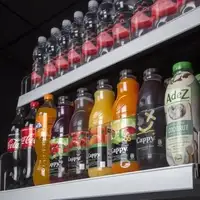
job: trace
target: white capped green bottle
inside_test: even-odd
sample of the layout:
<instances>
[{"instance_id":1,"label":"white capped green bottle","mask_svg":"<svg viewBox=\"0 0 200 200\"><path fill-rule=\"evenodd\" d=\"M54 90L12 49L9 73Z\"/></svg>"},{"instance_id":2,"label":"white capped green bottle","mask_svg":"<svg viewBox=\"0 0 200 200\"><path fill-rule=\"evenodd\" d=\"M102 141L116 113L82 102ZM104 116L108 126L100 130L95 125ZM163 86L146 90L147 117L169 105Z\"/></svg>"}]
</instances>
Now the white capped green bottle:
<instances>
[{"instance_id":1,"label":"white capped green bottle","mask_svg":"<svg viewBox=\"0 0 200 200\"><path fill-rule=\"evenodd\" d=\"M198 133L200 129L200 89L199 84L197 80L193 74L192 65L190 62L178 62L173 67L173 77L168 85L165 95L165 111L167 124L166 131L166 153L167 161L170 166L197 162L198 150Z\"/></svg>"},{"instance_id":2,"label":"white capped green bottle","mask_svg":"<svg viewBox=\"0 0 200 200\"><path fill-rule=\"evenodd\" d=\"M200 74L198 74L195 76L197 80L199 83L200 85Z\"/></svg>"}]
</instances>

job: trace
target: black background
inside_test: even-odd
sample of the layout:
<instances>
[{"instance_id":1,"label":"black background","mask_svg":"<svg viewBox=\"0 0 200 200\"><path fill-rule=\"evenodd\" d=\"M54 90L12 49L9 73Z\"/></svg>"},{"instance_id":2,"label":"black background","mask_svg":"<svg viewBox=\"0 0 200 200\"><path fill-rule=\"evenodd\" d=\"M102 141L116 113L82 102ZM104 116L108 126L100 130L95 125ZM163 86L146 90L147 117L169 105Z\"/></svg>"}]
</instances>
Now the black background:
<instances>
[{"instance_id":1,"label":"black background","mask_svg":"<svg viewBox=\"0 0 200 200\"><path fill-rule=\"evenodd\" d=\"M37 42L37 38L42 35L48 37L52 27L60 27L63 19L68 19L72 20L74 11L79 10L85 12L87 9L87 4L88 0L61 0L57 1L39 0L0 0L0 69L0 150L0 154L6 150L7 144L7 136L10 130L10 125L15 115L15 111L17 104L18 97L20 94L20 83L23 77L31 73L32 65L32 52ZM200 72L199 66L200 38L199 40L200 26L182 35L168 41L163 44L124 61L98 73L97 74L75 84L56 94L67 94L72 93L72 98L74 100L76 88L86 86L94 93L96 82L99 78L108 78L116 91L116 85L119 79L119 70L126 68L132 68L140 83L142 82L142 73L146 68L155 67L160 69L161 74L164 78L172 76L171 70L173 63L180 61L192 61L195 74Z\"/></svg>"}]
</instances>

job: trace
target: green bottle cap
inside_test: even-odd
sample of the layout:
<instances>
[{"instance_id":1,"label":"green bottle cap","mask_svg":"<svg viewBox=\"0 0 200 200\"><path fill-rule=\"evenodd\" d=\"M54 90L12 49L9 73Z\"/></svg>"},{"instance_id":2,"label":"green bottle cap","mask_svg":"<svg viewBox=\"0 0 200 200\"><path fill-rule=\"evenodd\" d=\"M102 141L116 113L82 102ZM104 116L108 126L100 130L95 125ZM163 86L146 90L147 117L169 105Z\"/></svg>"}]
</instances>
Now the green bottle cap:
<instances>
[{"instance_id":1,"label":"green bottle cap","mask_svg":"<svg viewBox=\"0 0 200 200\"><path fill-rule=\"evenodd\" d=\"M181 61L183 62L179 62L173 65L173 74L174 74L178 71L183 70L184 72L184 70L188 71L186 70L192 71L192 64L191 63L186 61Z\"/></svg>"},{"instance_id":2,"label":"green bottle cap","mask_svg":"<svg viewBox=\"0 0 200 200\"><path fill-rule=\"evenodd\" d=\"M200 74L198 74L195 76L198 82L200 82Z\"/></svg>"}]
</instances>

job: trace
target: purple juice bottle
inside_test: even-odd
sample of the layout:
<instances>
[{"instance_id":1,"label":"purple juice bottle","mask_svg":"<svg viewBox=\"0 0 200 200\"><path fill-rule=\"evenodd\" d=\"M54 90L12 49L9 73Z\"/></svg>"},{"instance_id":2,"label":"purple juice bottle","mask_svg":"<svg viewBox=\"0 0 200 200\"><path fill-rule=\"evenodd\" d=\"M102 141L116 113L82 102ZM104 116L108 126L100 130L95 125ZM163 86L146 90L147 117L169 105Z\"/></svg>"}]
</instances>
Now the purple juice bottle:
<instances>
[{"instance_id":1,"label":"purple juice bottle","mask_svg":"<svg viewBox=\"0 0 200 200\"><path fill-rule=\"evenodd\" d=\"M69 132L69 126L70 120L74 110L73 103L68 100L68 97L64 96L62 96L58 98L57 114L57 119L52 129L52 135L50 143L50 179L51 183L66 181L67 180L68 162L68 156L69 148L68 146L69 140L68 136Z\"/></svg>"}]
</instances>

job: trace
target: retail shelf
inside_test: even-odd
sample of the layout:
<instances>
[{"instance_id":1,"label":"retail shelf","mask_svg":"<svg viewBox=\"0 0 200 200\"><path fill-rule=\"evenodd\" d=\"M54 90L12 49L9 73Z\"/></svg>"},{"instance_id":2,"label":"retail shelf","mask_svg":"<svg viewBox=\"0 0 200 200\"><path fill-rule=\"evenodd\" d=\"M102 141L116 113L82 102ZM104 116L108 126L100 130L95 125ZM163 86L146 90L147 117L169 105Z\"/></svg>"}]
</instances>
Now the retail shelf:
<instances>
[{"instance_id":1,"label":"retail shelf","mask_svg":"<svg viewBox=\"0 0 200 200\"><path fill-rule=\"evenodd\" d=\"M117 175L113 175L97 178L91 178L74 181L70 181L66 182L41 186L37 186L28 188L5 191L0 192L0 199L5 200L35 200L39 199L46 200L74 199L81 199L94 198L130 195L132 195L134 200L134 195L138 195L148 193L154 194L155 193L166 192L170 193L174 191L183 191L188 190L192 191L194 188L194 183L196 178L195 173L196 165L190 164L186 165L149 170L142 171ZM150 195L148 199L151 199ZM121 198L125 200L127 198Z\"/></svg>"},{"instance_id":2,"label":"retail shelf","mask_svg":"<svg viewBox=\"0 0 200 200\"><path fill-rule=\"evenodd\" d=\"M42 86L23 95L19 97L18 103L18 107L25 105L34 100L41 98L45 94L54 92L67 86L77 82L93 74L111 66L121 61L138 54L146 50L164 42L187 31L192 29L200 25L200 7L181 16L158 28L136 39L121 47L116 49L108 54L98 58L91 62L87 64L85 64L79 68L68 73Z\"/></svg>"}]
</instances>

